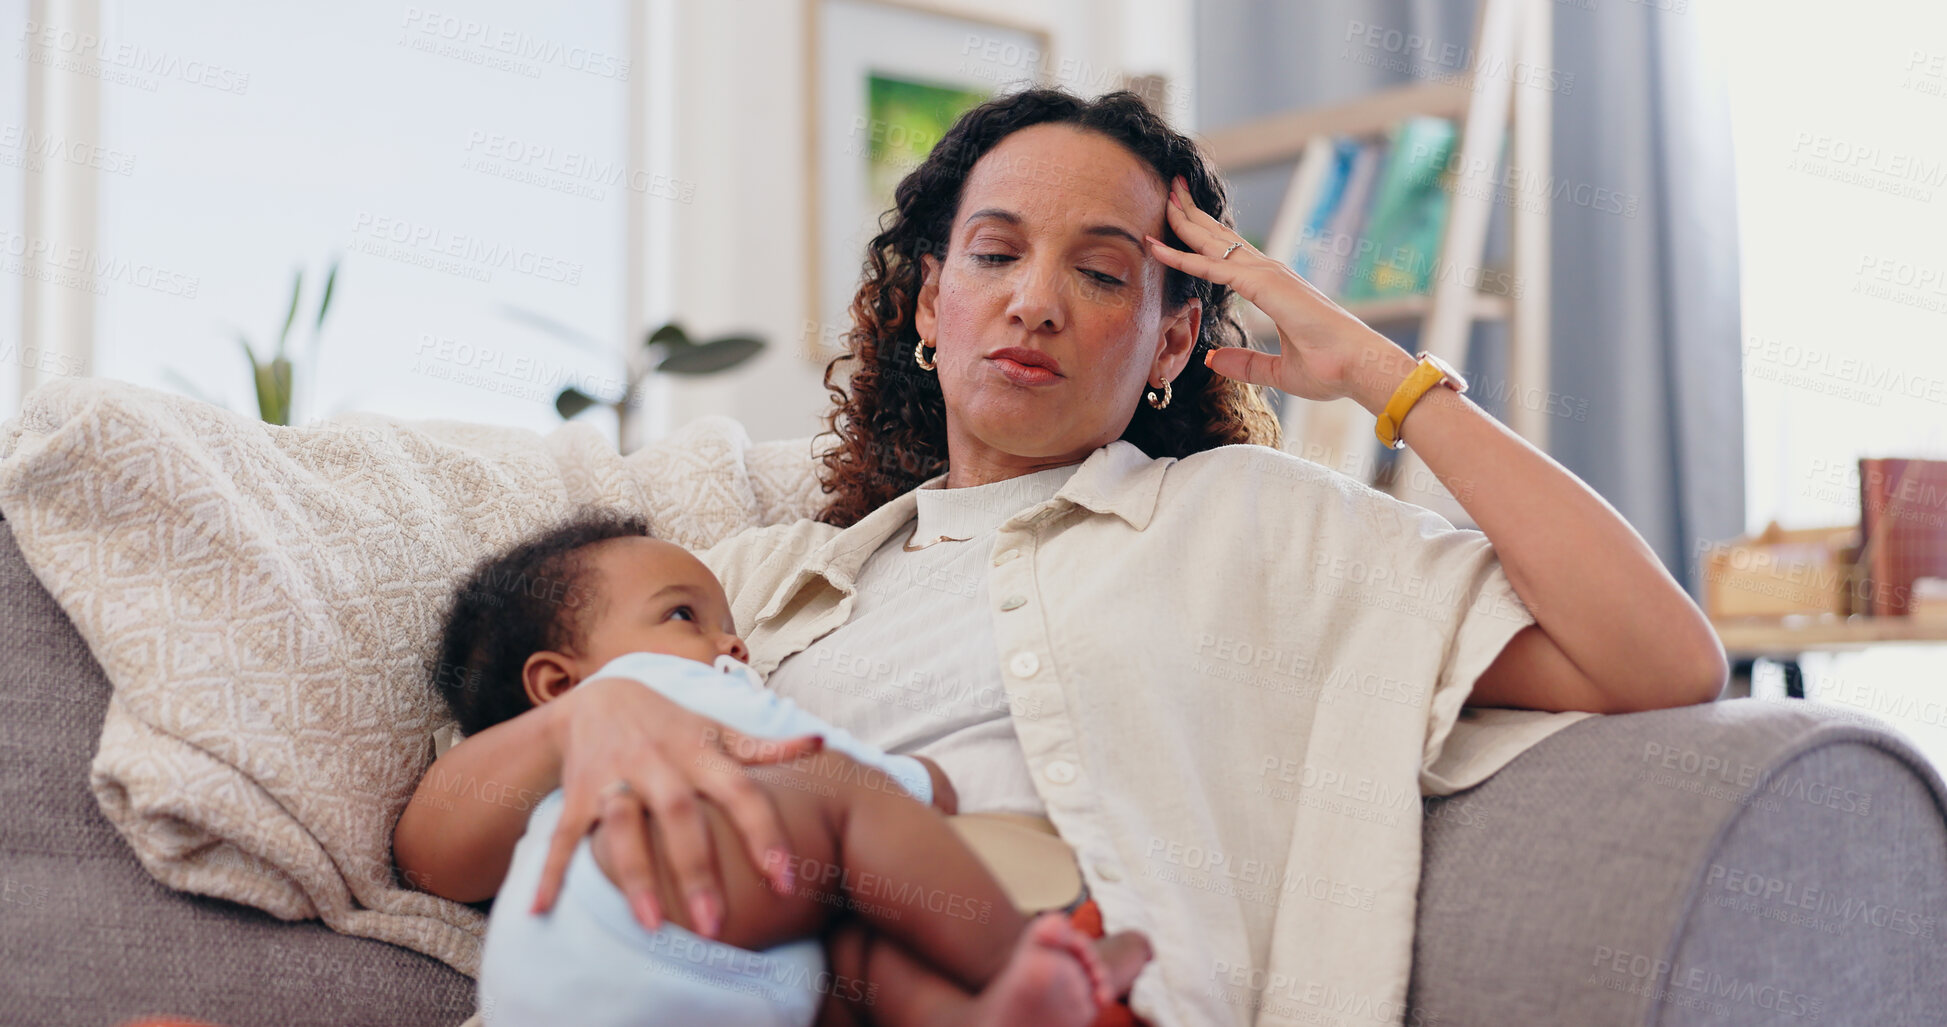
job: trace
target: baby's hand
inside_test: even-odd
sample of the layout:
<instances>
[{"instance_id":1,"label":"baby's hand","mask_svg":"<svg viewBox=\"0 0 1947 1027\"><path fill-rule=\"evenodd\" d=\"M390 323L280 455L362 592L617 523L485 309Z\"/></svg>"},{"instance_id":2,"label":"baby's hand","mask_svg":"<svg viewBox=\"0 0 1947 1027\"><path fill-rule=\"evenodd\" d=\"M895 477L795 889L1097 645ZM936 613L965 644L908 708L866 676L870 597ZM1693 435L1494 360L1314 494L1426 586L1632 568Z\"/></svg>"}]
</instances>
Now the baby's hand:
<instances>
[{"instance_id":1,"label":"baby's hand","mask_svg":"<svg viewBox=\"0 0 1947 1027\"><path fill-rule=\"evenodd\" d=\"M915 755L914 759L918 760L926 769L932 782L933 796L932 806L947 815L957 814L957 794L950 781L939 766L931 759Z\"/></svg>"}]
</instances>

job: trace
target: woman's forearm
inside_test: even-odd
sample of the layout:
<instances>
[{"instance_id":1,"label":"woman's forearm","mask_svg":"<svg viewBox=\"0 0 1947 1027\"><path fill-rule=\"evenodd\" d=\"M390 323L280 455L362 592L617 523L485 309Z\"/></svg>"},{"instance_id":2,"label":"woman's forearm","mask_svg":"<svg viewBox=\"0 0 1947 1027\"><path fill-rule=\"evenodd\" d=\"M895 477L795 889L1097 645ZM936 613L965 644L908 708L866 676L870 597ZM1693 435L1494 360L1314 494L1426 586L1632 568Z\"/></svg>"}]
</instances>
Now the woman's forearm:
<instances>
[{"instance_id":1,"label":"woman's forearm","mask_svg":"<svg viewBox=\"0 0 1947 1027\"><path fill-rule=\"evenodd\" d=\"M1474 686L1473 699L1532 708L1614 710L1674 705L1713 698L1725 675L1724 654L1707 620L1620 515L1574 476L1450 389L1435 387L1404 417L1400 434L1450 490L1489 538L1513 588L1535 617L1537 629L1520 630ZM1230 287L1269 316L1277 328L1277 354L1247 346L1212 349L1204 360L1218 374L1320 401L1348 397L1378 415L1417 362L1401 348L1352 316L1291 269L1238 237L1235 230L1196 207L1185 179L1176 177L1166 209L1168 222L1190 249L1181 251L1149 236L1149 252L1167 266Z\"/></svg>"},{"instance_id":2,"label":"woman's forearm","mask_svg":"<svg viewBox=\"0 0 1947 1027\"><path fill-rule=\"evenodd\" d=\"M1456 498L1493 545L1508 580L1548 637L1595 686L1636 706L1646 699L1668 699L1660 705L1705 701L1716 695L1725 674L1723 651L1709 623L1639 535L1606 501L1564 468L1453 390L1436 386L1415 405L1401 423L1401 436ZM1381 411L1396 387L1414 368L1415 358L1389 342L1352 376L1352 397L1374 413Z\"/></svg>"},{"instance_id":3,"label":"woman's forearm","mask_svg":"<svg viewBox=\"0 0 1947 1027\"><path fill-rule=\"evenodd\" d=\"M496 894L534 807L560 784L561 759L552 720L565 704L551 702L466 739L439 757L426 773L394 829L394 858L407 884L460 902L478 902Z\"/></svg>"}]
</instances>

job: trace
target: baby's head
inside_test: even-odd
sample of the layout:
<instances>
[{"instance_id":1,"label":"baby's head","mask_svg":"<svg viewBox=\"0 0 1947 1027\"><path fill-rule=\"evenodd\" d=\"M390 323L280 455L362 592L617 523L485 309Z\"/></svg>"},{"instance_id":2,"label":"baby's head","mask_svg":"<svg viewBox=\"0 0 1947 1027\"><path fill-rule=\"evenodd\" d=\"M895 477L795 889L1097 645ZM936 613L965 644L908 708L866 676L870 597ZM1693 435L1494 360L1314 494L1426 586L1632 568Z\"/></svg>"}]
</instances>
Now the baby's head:
<instances>
[{"instance_id":1,"label":"baby's head","mask_svg":"<svg viewBox=\"0 0 1947 1027\"><path fill-rule=\"evenodd\" d=\"M482 563L459 589L447 617L433 678L466 735L474 734L561 695L618 656L636 652L661 653L712 663L723 654L745 662L749 655L735 628L721 584L701 562L679 546L649 537L642 519L596 514L575 518Z\"/></svg>"}]
</instances>

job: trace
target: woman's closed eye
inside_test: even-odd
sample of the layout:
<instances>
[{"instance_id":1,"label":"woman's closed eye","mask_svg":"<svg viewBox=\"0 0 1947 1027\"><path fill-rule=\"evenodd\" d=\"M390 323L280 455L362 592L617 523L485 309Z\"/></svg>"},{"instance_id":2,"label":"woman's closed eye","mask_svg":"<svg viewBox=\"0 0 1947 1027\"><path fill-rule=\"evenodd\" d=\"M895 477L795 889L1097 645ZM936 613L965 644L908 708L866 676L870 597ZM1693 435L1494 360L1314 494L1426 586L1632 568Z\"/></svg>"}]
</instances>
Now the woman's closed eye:
<instances>
[{"instance_id":1,"label":"woman's closed eye","mask_svg":"<svg viewBox=\"0 0 1947 1027\"><path fill-rule=\"evenodd\" d=\"M1076 268L1083 274L1099 284L1111 286L1120 286L1126 283L1122 280L1109 273L1087 268ZM1019 259L1012 254L996 253L969 254L975 262L992 266L1006 263Z\"/></svg>"}]
</instances>

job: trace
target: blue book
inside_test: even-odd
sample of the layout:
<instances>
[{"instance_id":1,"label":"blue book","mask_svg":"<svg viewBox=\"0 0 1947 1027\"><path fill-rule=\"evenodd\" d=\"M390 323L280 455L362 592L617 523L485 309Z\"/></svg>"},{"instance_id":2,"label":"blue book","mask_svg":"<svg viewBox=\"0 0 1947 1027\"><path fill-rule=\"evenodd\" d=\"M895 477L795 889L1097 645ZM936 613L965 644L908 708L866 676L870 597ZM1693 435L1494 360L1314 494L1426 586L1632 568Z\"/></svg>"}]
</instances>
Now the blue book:
<instances>
[{"instance_id":1,"label":"blue book","mask_svg":"<svg viewBox=\"0 0 1947 1027\"><path fill-rule=\"evenodd\" d=\"M1331 155L1320 186L1320 193L1303 227L1289 259L1290 266L1301 276L1307 276L1315 244L1324 234L1342 199L1358 148L1357 140L1341 138L1334 140Z\"/></svg>"},{"instance_id":2,"label":"blue book","mask_svg":"<svg viewBox=\"0 0 1947 1027\"><path fill-rule=\"evenodd\" d=\"M1365 231L1365 245L1344 284L1343 295L1347 300L1370 299L1425 293L1429 288L1450 204L1442 177L1457 141L1457 126L1450 120L1418 116L1395 128L1389 158L1375 190Z\"/></svg>"},{"instance_id":3,"label":"blue book","mask_svg":"<svg viewBox=\"0 0 1947 1027\"><path fill-rule=\"evenodd\" d=\"M1339 202L1313 247L1308 280L1327 295L1338 297L1360 252L1369 203L1378 174L1386 159L1387 145L1386 140L1365 140L1357 143L1345 187Z\"/></svg>"}]
</instances>

